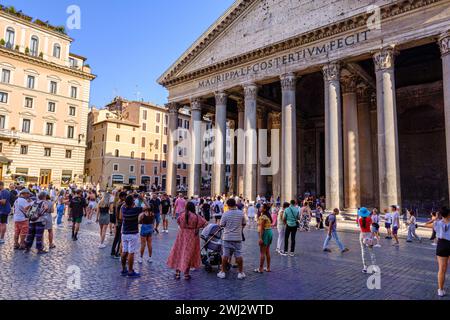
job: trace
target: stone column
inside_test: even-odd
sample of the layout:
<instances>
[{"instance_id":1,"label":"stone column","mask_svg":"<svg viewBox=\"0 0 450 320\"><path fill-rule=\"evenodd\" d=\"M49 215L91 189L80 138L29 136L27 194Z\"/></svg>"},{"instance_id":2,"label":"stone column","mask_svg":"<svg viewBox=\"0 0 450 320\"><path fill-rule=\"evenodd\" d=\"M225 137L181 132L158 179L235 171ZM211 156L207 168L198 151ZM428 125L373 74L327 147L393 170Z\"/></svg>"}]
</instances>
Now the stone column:
<instances>
[{"instance_id":1,"label":"stone column","mask_svg":"<svg viewBox=\"0 0 450 320\"><path fill-rule=\"evenodd\" d=\"M214 141L215 145L214 150L215 159L214 174L214 187L213 189L214 195L222 195L226 190L225 172L226 162L226 133L227 99L227 94L221 91L215 93L216 106L215 123L215 134Z\"/></svg>"},{"instance_id":2,"label":"stone column","mask_svg":"<svg viewBox=\"0 0 450 320\"><path fill-rule=\"evenodd\" d=\"M380 210L386 209L391 205L401 205L401 194L400 177L399 154L398 142L397 119L395 82L394 57L394 52L393 48L387 47L374 54L377 88L377 105L378 139L378 157L380 204Z\"/></svg>"},{"instance_id":3,"label":"stone column","mask_svg":"<svg viewBox=\"0 0 450 320\"><path fill-rule=\"evenodd\" d=\"M272 188L273 192L273 196L275 200L280 196L281 198L281 169L280 167L276 174L273 175L273 183ZM281 113L272 113L272 129L276 129L280 130L281 128ZM281 145L281 131L279 137L280 137L279 144L278 148L279 152L278 154L271 153L272 159L276 156L280 157L279 158L279 164L281 167L281 154L283 149Z\"/></svg>"},{"instance_id":4,"label":"stone column","mask_svg":"<svg viewBox=\"0 0 450 320\"><path fill-rule=\"evenodd\" d=\"M325 158L326 165L325 169L326 181L326 203L327 211L331 211L336 208L342 210L344 207L343 181L342 142L341 93L339 77L340 77L340 67L338 63L331 63L323 67L325 95Z\"/></svg>"},{"instance_id":5,"label":"stone column","mask_svg":"<svg viewBox=\"0 0 450 320\"><path fill-rule=\"evenodd\" d=\"M239 196L244 195L244 164L238 162L237 165L237 182L238 186L237 189L237 193ZM238 125L237 129L241 131L242 132L244 132L245 128L245 111L244 102L245 101L239 100L237 106L238 104ZM241 150L240 146L244 146L242 149L245 149L245 143L245 141L243 145L241 141L237 141L238 148L238 152L244 152L244 150ZM239 158L239 155L237 155L237 158Z\"/></svg>"},{"instance_id":6,"label":"stone column","mask_svg":"<svg viewBox=\"0 0 450 320\"><path fill-rule=\"evenodd\" d=\"M178 113L179 105L176 103L169 103L167 106L169 111L168 136L168 148L167 159L166 190L167 193L172 196L176 196L177 192L176 180L177 174L177 169L176 160L177 156L176 151L176 141L178 141Z\"/></svg>"},{"instance_id":7,"label":"stone column","mask_svg":"<svg viewBox=\"0 0 450 320\"><path fill-rule=\"evenodd\" d=\"M344 159L344 182L345 210L351 213L357 213L357 210L360 206L360 189L359 144L358 112L357 107L356 77L344 69L343 74L346 74L341 77L343 108L343 137Z\"/></svg>"},{"instance_id":8,"label":"stone column","mask_svg":"<svg viewBox=\"0 0 450 320\"><path fill-rule=\"evenodd\" d=\"M201 126L202 122L201 103L200 99L196 98L191 100L191 123L190 127L191 141L190 159L189 171L188 194L189 198L195 195L200 196L201 186L201 175L202 153L202 130Z\"/></svg>"},{"instance_id":9,"label":"stone column","mask_svg":"<svg viewBox=\"0 0 450 320\"><path fill-rule=\"evenodd\" d=\"M370 107L371 127L372 149L372 163L373 169L372 173L373 185L373 192L374 206L379 208L380 201L379 198L379 176L378 171L379 173L378 166L378 129L377 112L377 108L376 95L375 91L372 91L370 97Z\"/></svg>"},{"instance_id":10,"label":"stone column","mask_svg":"<svg viewBox=\"0 0 450 320\"><path fill-rule=\"evenodd\" d=\"M235 120L231 120L229 125L230 129L230 186L229 193L233 195L237 195L237 164L236 160L237 154L236 149L237 145L235 137L236 129L236 122Z\"/></svg>"},{"instance_id":11,"label":"stone column","mask_svg":"<svg viewBox=\"0 0 450 320\"><path fill-rule=\"evenodd\" d=\"M370 103L371 93L369 88L366 84L361 82L357 86L358 112L359 151L360 185L360 193L362 206L371 207L375 205L374 200L374 191L373 172L374 170L372 162L373 158L372 145L372 137Z\"/></svg>"},{"instance_id":12,"label":"stone column","mask_svg":"<svg viewBox=\"0 0 450 320\"><path fill-rule=\"evenodd\" d=\"M444 103L446 131L446 139L447 161L448 178L449 188L450 192L450 31L448 31L439 37L439 43L441 51L443 71L443 81L444 99ZM449 196L449 202L450 200L450 194Z\"/></svg>"},{"instance_id":13,"label":"stone column","mask_svg":"<svg viewBox=\"0 0 450 320\"><path fill-rule=\"evenodd\" d=\"M256 108L257 100L257 92L258 88L255 84L251 83L244 86L245 105L245 123L244 128L246 137L245 138L245 156L244 179L244 197L248 200L253 201L256 199L257 169L257 136L256 132L257 126L257 106Z\"/></svg>"},{"instance_id":14,"label":"stone column","mask_svg":"<svg viewBox=\"0 0 450 320\"><path fill-rule=\"evenodd\" d=\"M267 190L267 176L263 175L262 174L262 169L263 167L259 158L260 150L260 143L266 143L266 147L268 142L266 142L260 141L259 130L266 129L267 129L267 122L265 118L265 112L264 108L258 108L257 113L257 117L258 139L258 163L257 170L258 174L257 179L257 194L261 196L266 196Z\"/></svg>"},{"instance_id":15,"label":"stone column","mask_svg":"<svg viewBox=\"0 0 450 320\"><path fill-rule=\"evenodd\" d=\"M281 117L282 137L282 149L283 151L281 167L281 202L297 199L297 132L296 127L297 123L296 114L296 76L292 73L281 75L282 103L282 113Z\"/></svg>"}]
</instances>

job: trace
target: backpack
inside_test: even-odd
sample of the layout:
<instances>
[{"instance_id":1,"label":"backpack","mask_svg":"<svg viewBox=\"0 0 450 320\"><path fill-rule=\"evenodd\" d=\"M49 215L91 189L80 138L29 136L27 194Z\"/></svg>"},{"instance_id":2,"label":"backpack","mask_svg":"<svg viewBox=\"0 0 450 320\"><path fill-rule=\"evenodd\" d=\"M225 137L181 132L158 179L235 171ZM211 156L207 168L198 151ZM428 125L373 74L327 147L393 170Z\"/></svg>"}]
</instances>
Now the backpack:
<instances>
[{"instance_id":1,"label":"backpack","mask_svg":"<svg viewBox=\"0 0 450 320\"><path fill-rule=\"evenodd\" d=\"M26 215L30 222L34 222L38 220L43 214L41 209L44 202L43 201L39 203L37 203L35 202L28 211Z\"/></svg>"},{"instance_id":2,"label":"backpack","mask_svg":"<svg viewBox=\"0 0 450 320\"><path fill-rule=\"evenodd\" d=\"M204 213L209 213L210 209L210 205L208 203L204 203L202 208Z\"/></svg>"},{"instance_id":3,"label":"backpack","mask_svg":"<svg viewBox=\"0 0 450 320\"><path fill-rule=\"evenodd\" d=\"M330 226L330 222L329 217L328 215L325 220L325 226L328 227Z\"/></svg>"},{"instance_id":4,"label":"backpack","mask_svg":"<svg viewBox=\"0 0 450 320\"><path fill-rule=\"evenodd\" d=\"M216 204L214 208L215 213L220 214L221 210L220 212L220 208L218 204Z\"/></svg>"}]
</instances>

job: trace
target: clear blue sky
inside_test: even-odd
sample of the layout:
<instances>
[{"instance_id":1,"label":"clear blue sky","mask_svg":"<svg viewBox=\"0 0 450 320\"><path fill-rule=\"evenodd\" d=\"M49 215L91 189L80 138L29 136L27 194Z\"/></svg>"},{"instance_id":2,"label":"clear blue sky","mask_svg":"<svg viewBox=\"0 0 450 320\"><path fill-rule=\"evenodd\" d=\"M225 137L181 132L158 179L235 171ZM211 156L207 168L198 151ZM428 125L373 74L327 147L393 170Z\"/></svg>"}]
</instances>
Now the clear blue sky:
<instances>
[{"instance_id":1,"label":"clear blue sky","mask_svg":"<svg viewBox=\"0 0 450 320\"><path fill-rule=\"evenodd\" d=\"M93 81L91 91L91 105L102 107L117 95L130 99L138 98L164 105L167 98L167 91L156 82L157 78L235 1L231 0L0 0L2 5L11 5L29 15L55 25L65 25L68 16L65 11L69 5L75 4L81 8L81 30L68 30L68 35L75 39L72 45L72 52L86 57L94 72L98 77Z\"/></svg>"}]
</instances>

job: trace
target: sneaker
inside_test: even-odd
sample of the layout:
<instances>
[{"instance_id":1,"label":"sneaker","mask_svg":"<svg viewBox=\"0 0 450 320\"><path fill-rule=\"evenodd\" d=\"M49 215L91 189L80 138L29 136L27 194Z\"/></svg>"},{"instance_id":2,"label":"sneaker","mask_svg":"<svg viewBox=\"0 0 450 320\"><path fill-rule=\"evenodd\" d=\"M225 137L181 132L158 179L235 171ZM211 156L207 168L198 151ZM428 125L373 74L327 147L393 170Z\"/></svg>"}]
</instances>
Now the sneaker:
<instances>
[{"instance_id":1,"label":"sneaker","mask_svg":"<svg viewBox=\"0 0 450 320\"><path fill-rule=\"evenodd\" d=\"M36 253L39 255L43 255L49 253L45 250L40 250Z\"/></svg>"},{"instance_id":2,"label":"sneaker","mask_svg":"<svg viewBox=\"0 0 450 320\"><path fill-rule=\"evenodd\" d=\"M410 240L405 241L408 243L412 243L414 241Z\"/></svg>"},{"instance_id":3,"label":"sneaker","mask_svg":"<svg viewBox=\"0 0 450 320\"><path fill-rule=\"evenodd\" d=\"M391 246L398 247L399 245L399 243L395 243Z\"/></svg>"},{"instance_id":4,"label":"sneaker","mask_svg":"<svg viewBox=\"0 0 450 320\"><path fill-rule=\"evenodd\" d=\"M330 253L333 252L329 249L327 248L322 250L324 251L322 252L326 252Z\"/></svg>"},{"instance_id":5,"label":"sneaker","mask_svg":"<svg viewBox=\"0 0 450 320\"><path fill-rule=\"evenodd\" d=\"M126 270L122 270L120 274L123 278L124 277L128 275L128 270L124 269Z\"/></svg>"},{"instance_id":6,"label":"sneaker","mask_svg":"<svg viewBox=\"0 0 450 320\"><path fill-rule=\"evenodd\" d=\"M296 255L294 253L290 253L289 255L290 257L294 257Z\"/></svg>"},{"instance_id":7,"label":"sneaker","mask_svg":"<svg viewBox=\"0 0 450 320\"><path fill-rule=\"evenodd\" d=\"M350 249L346 248L344 250L343 249L341 253L345 253L350 251L348 250Z\"/></svg>"},{"instance_id":8,"label":"sneaker","mask_svg":"<svg viewBox=\"0 0 450 320\"><path fill-rule=\"evenodd\" d=\"M143 263L143 261L142 257L139 256L137 259L138 263L141 264Z\"/></svg>"},{"instance_id":9,"label":"sneaker","mask_svg":"<svg viewBox=\"0 0 450 320\"><path fill-rule=\"evenodd\" d=\"M222 271L218 273L217 276L217 277L221 279L225 279L226 277L226 276L225 272L222 272Z\"/></svg>"},{"instance_id":10,"label":"sneaker","mask_svg":"<svg viewBox=\"0 0 450 320\"><path fill-rule=\"evenodd\" d=\"M374 244L374 247L379 248L381 248L381 245L380 244L376 244L375 246Z\"/></svg>"},{"instance_id":11,"label":"sneaker","mask_svg":"<svg viewBox=\"0 0 450 320\"><path fill-rule=\"evenodd\" d=\"M149 257L147 260L148 263L153 263L152 257Z\"/></svg>"},{"instance_id":12,"label":"sneaker","mask_svg":"<svg viewBox=\"0 0 450 320\"><path fill-rule=\"evenodd\" d=\"M116 259L121 259L121 257L118 253L117 255L113 255L113 258Z\"/></svg>"},{"instance_id":13,"label":"sneaker","mask_svg":"<svg viewBox=\"0 0 450 320\"><path fill-rule=\"evenodd\" d=\"M106 245L105 244L101 244L97 247L100 249L102 249L106 248Z\"/></svg>"},{"instance_id":14,"label":"sneaker","mask_svg":"<svg viewBox=\"0 0 450 320\"><path fill-rule=\"evenodd\" d=\"M362 273L367 274L367 272L368 272L366 267L364 267L364 270L363 268Z\"/></svg>"},{"instance_id":15,"label":"sneaker","mask_svg":"<svg viewBox=\"0 0 450 320\"><path fill-rule=\"evenodd\" d=\"M129 272L127 276L130 278L139 278L141 275L138 273L134 271L130 273Z\"/></svg>"},{"instance_id":16,"label":"sneaker","mask_svg":"<svg viewBox=\"0 0 450 320\"><path fill-rule=\"evenodd\" d=\"M438 289L438 296L441 297L445 297L446 295L446 291L444 290Z\"/></svg>"},{"instance_id":17,"label":"sneaker","mask_svg":"<svg viewBox=\"0 0 450 320\"><path fill-rule=\"evenodd\" d=\"M280 255L283 256L288 256L288 253L284 252L280 252Z\"/></svg>"},{"instance_id":18,"label":"sneaker","mask_svg":"<svg viewBox=\"0 0 450 320\"><path fill-rule=\"evenodd\" d=\"M244 272L240 273L238 273L238 277L236 277L240 280L242 280L246 278L246 276Z\"/></svg>"},{"instance_id":19,"label":"sneaker","mask_svg":"<svg viewBox=\"0 0 450 320\"><path fill-rule=\"evenodd\" d=\"M437 243L434 242L430 244L433 246L437 246Z\"/></svg>"}]
</instances>

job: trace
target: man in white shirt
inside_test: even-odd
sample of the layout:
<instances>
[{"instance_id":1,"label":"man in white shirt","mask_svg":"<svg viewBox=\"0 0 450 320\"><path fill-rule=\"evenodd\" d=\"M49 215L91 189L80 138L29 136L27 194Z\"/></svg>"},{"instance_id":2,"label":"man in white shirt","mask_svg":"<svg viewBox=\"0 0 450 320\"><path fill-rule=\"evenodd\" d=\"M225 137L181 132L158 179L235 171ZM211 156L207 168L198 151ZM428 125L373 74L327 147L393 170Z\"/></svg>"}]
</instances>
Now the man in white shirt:
<instances>
[{"instance_id":1,"label":"man in white shirt","mask_svg":"<svg viewBox=\"0 0 450 320\"><path fill-rule=\"evenodd\" d=\"M220 223L220 219L222 218L222 214L224 213L224 205L222 201L220 200L222 199L219 195L216 200L216 201L213 202L212 206L211 206L214 218L215 218L216 224Z\"/></svg>"},{"instance_id":2,"label":"man in white shirt","mask_svg":"<svg viewBox=\"0 0 450 320\"><path fill-rule=\"evenodd\" d=\"M398 236L398 232L400 225L400 215L398 209L399 208L395 205L393 205L392 207L391 205L392 223L392 234L395 240L395 244L394 242L393 246L398 246L399 244Z\"/></svg>"},{"instance_id":3,"label":"man in white shirt","mask_svg":"<svg viewBox=\"0 0 450 320\"><path fill-rule=\"evenodd\" d=\"M28 189L24 189L19 193L19 197L16 201L14 205L14 217L13 217L15 225L14 242L14 250L25 250L25 239L27 235L29 227L29 223L28 218L26 214L34 202L30 199L31 193Z\"/></svg>"}]
</instances>

